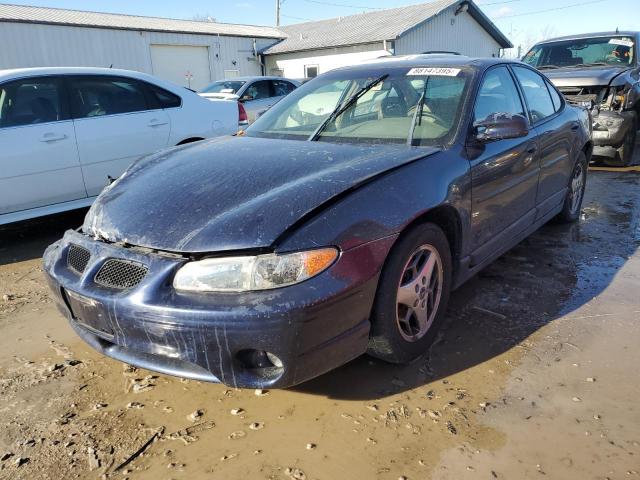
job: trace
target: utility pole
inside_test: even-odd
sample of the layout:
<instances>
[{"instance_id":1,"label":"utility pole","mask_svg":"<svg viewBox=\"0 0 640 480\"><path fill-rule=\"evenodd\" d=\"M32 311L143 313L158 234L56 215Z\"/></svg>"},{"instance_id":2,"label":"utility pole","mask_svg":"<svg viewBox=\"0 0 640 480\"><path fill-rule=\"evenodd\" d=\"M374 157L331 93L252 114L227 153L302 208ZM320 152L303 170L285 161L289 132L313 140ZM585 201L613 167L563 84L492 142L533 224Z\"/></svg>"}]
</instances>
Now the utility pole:
<instances>
[{"instance_id":1,"label":"utility pole","mask_svg":"<svg viewBox=\"0 0 640 480\"><path fill-rule=\"evenodd\" d=\"M276 0L276 27L279 27L280 25L280 14L281 0Z\"/></svg>"}]
</instances>

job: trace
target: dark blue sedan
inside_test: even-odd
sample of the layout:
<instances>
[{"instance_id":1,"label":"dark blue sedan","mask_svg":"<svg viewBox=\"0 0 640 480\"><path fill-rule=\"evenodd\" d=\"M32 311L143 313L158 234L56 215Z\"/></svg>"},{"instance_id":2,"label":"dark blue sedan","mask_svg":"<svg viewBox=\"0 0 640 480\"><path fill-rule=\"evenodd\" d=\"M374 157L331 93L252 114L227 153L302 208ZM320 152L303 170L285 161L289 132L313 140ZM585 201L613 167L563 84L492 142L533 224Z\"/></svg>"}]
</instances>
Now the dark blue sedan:
<instances>
[{"instance_id":1,"label":"dark blue sedan","mask_svg":"<svg viewBox=\"0 0 640 480\"><path fill-rule=\"evenodd\" d=\"M588 112L568 105L546 78L528 66L499 59L472 59L460 56L420 55L380 60L327 73L298 88L239 135L183 146L141 159L101 193L78 231L69 231L46 251L43 263L57 303L77 333L94 348L111 357L155 371L239 387L287 387L314 377L365 353L399 364L415 359L427 350L442 323L450 292L552 218L568 223L579 217L592 145Z\"/></svg>"}]
</instances>

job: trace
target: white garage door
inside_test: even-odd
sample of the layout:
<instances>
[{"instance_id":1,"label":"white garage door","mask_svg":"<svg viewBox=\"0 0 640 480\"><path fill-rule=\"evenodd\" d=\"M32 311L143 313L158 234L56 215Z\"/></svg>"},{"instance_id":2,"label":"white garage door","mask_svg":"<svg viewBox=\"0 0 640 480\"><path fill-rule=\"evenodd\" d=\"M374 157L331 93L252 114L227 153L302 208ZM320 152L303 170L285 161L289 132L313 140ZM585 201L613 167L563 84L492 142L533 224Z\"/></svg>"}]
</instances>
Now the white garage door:
<instances>
[{"instance_id":1,"label":"white garage door","mask_svg":"<svg viewBox=\"0 0 640 480\"><path fill-rule=\"evenodd\" d=\"M151 52L152 66L154 75L182 86L189 87L195 90L199 90L208 85L211 81L208 47L194 46L156 45L151 45Z\"/></svg>"}]
</instances>

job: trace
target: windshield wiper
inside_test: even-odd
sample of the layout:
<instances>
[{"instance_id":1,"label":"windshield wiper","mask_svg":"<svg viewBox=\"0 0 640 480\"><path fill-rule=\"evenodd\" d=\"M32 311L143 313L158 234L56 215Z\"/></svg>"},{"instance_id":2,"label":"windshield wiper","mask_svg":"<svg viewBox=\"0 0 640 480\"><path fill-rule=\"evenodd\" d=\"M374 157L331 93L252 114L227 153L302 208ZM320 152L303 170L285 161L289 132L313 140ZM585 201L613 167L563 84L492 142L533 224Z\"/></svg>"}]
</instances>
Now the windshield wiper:
<instances>
[{"instance_id":1,"label":"windshield wiper","mask_svg":"<svg viewBox=\"0 0 640 480\"><path fill-rule=\"evenodd\" d=\"M327 118L324 122L322 122L316 130L309 136L308 141L316 141L329 124L345 111L366 93L388 77L388 74L384 74L360 89L345 103L338 104L331 114Z\"/></svg>"},{"instance_id":2,"label":"windshield wiper","mask_svg":"<svg viewBox=\"0 0 640 480\"><path fill-rule=\"evenodd\" d=\"M609 64L605 62L593 62L589 63L581 63L570 66L573 68L580 67L599 66L607 66L611 64Z\"/></svg>"},{"instance_id":3,"label":"windshield wiper","mask_svg":"<svg viewBox=\"0 0 640 480\"><path fill-rule=\"evenodd\" d=\"M410 128L409 135L407 139L407 145L413 146L414 135L415 129L417 122L418 117L421 126L422 122L422 118L424 106L424 102L430 77L427 77L422 93L418 101L416 111L414 114Z\"/></svg>"},{"instance_id":4,"label":"windshield wiper","mask_svg":"<svg viewBox=\"0 0 640 480\"><path fill-rule=\"evenodd\" d=\"M547 69L557 69L562 67L556 65L548 64L549 65L544 65L536 67L538 70Z\"/></svg>"}]
</instances>

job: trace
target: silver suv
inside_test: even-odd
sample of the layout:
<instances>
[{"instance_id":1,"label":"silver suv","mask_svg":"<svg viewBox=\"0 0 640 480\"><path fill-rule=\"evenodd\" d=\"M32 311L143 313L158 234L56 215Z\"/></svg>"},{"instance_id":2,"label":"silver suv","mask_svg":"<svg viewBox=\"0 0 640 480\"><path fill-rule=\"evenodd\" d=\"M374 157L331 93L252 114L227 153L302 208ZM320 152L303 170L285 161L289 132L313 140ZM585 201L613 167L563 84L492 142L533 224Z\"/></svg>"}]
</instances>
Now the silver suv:
<instances>
[{"instance_id":1,"label":"silver suv","mask_svg":"<svg viewBox=\"0 0 640 480\"><path fill-rule=\"evenodd\" d=\"M593 121L594 154L605 156L607 163L626 166L631 164L640 114L640 65L638 57L638 45L640 45L640 32L626 31L617 31L569 36L546 40L535 45L531 49L521 60L526 63L542 71L558 88L570 103L583 106L590 109Z\"/></svg>"}]
</instances>

